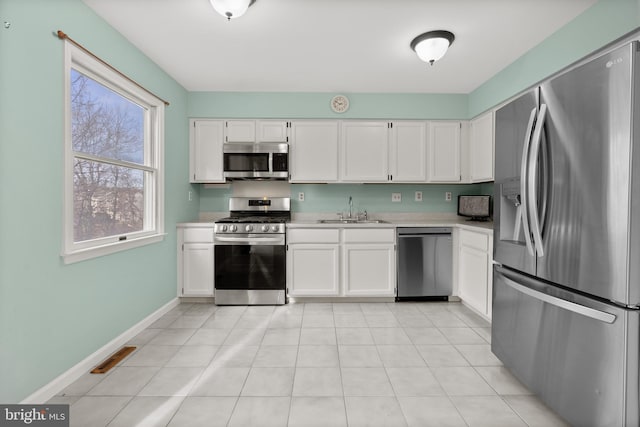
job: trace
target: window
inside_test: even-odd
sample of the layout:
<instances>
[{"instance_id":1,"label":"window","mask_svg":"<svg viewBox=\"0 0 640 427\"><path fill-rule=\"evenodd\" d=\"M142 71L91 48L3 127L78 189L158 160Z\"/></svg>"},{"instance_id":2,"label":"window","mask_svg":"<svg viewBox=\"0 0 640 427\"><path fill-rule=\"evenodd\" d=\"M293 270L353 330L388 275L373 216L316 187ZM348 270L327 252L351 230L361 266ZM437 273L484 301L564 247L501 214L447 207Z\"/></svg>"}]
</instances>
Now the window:
<instances>
[{"instance_id":1,"label":"window","mask_svg":"<svg viewBox=\"0 0 640 427\"><path fill-rule=\"evenodd\" d=\"M163 151L164 103L89 54L66 42L65 47L65 161L64 242L63 257L66 264L159 241L163 238Z\"/></svg>"}]
</instances>

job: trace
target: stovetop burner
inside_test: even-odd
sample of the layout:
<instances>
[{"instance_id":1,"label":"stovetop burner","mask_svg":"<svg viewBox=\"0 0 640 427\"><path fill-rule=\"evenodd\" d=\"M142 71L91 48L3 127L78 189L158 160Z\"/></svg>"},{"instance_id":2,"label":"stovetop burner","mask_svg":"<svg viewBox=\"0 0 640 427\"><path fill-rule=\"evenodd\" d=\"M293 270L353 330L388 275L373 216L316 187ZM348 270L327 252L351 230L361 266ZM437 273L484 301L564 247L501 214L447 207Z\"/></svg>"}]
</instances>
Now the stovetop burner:
<instances>
[{"instance_id":1,"label":"stovetop burner","mask_svg":"<svg viewBox=\"0 0 640 427\"><path fill-rule=\"evenodd\" d=\"M284 223L289 222L290 218L289 216L282 215L274 216L257 216L232 216L220 219L215 222L218 223Z\"/></svg>"},{"instance_id":2,"label":"stovetop burner","mask_svg":"<svg viewBox=\"0 0 640 427\"><path fill-rule=\"evenodd\" d=\"M215 233L285 233L285 223L289 222L291 217L290 208L290 198L244 198L232 197L229 201L229 206L230 216L216 221ZM233 224L243 224L241 227ZM232 224L228 226L224 224Z\"/></svg>"}]
</instances>

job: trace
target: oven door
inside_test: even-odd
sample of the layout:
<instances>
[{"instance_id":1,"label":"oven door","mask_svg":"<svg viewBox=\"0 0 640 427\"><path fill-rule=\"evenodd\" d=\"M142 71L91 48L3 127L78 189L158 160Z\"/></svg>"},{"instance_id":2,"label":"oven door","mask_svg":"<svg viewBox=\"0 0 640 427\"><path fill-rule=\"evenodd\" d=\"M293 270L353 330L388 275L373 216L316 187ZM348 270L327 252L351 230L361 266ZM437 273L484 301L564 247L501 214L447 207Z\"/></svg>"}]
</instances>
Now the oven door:
<instances>
[{"instance_id":1,"label":"oven door","mask_svg":"<svg viewBox=\"0 0 640 427\"><path fill-rule=\"evenodd\" d=\"M284 234L271 235L251 234L240 234L238 235L216 235L214 252L215 290L215 296L216 304L222 305L231 304L285 304L286 276L286 250Z\"/></svg>"}]
</instances>

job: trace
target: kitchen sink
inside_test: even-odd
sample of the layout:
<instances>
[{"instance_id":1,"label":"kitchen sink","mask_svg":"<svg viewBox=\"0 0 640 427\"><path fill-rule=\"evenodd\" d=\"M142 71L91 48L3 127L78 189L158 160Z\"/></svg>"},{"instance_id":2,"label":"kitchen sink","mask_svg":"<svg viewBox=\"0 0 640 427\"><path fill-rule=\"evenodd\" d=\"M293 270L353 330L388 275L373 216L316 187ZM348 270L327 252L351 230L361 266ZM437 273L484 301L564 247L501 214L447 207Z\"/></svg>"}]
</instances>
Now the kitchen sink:
<instances>
[{"instance_id":1,"label":"kitchen sink","mask_svg":"<svg viewBox=\"0 0 640 427\"><path fill-rule=\"evenodd\" d=\"M388 223L388 221L380 220L367 220L347 219L325 219L317 221L322 224L373 224Z\"/></svg>"}]
</instances>

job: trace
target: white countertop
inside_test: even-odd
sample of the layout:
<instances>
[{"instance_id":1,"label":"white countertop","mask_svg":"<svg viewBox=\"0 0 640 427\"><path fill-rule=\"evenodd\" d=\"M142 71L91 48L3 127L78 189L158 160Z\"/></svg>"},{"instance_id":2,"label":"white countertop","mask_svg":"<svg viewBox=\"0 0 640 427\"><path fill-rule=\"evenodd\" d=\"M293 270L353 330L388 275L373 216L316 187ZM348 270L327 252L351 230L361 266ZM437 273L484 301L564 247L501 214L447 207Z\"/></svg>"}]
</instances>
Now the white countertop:
<instances>
[{"instance_id":1,"label":"white countertop","mask_svg":"<svg viewBox=\"0 0 640 427\"><path fill-rule=\"evenodd\" d=\"M447 214L416 214L390 213L370 214L368 219L375 219L387 221L383 223L348 224L338 223L318 223L323 219L337 219L336 214L318 213L294 213L291 222L287 223L287 228L384 228L407 227L454 227L493 234L493 222L470 221L457 215ZM207 213L201 215L200 220L176 224L178 228L197 227L212 227L215 221L228 215L224 213Z\"/></svg>"},{"instance_id":2,"label":"white countertop","mask_svg":"<svg viewBox=\"0 0 640 427\"><path fill-rule=\"evenodd\" d=\"M313 221L292 221L286 225L289 228L385 228L408 227L455 227L488 233L493 234L493 222L474 222L462 220L405 220L403 221L395 220L384 223L319 223L317 219Z\"/></svg>"}]
</instances>

